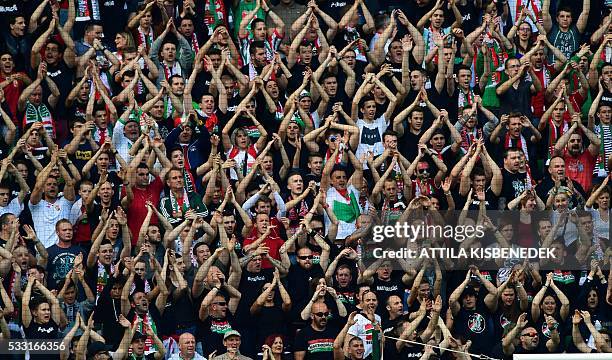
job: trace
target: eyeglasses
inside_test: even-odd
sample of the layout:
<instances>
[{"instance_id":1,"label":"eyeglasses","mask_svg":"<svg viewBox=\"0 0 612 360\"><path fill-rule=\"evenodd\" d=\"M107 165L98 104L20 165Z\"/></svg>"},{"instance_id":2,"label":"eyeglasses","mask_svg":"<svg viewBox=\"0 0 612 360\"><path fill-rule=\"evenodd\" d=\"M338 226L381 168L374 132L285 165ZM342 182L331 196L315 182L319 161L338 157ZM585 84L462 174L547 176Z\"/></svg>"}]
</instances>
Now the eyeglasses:
<instances>
[{"instance_id":1,"label":"eyeglasses","mask_svg":"<svg viewBox=\"0 0 612 360\"><path fill-rule=\"evenodd\" d=\"M307 255L309 256L298 256L298 259L303 260L309 260L313 259L313 256L311 255Z\"/></svg>"},{"instance_id":2,"label":"eyeglasses","mask_svg":"<svg viewBox=\"0 0 612 360\"><path fill-rule=\"evenodd\" d=\"M519 31L526 32L530 32L531 30L531 28L520 28Z\"/></svg>"},{"instance_id":3,"label":"eyeglasses","mask_svg":"<svg viewBox=\"0 0 612 360\"><path fill-rule=\"evenodd\" d=\"M313 315L316 315L318 317L327 317L331 314L328 312L316 312L318 313L313 313Z\"/></svg>"},{"instance_id":4,"label":"eyeglasses","mask_svg":"<svg viewBox=\"0 0 612 360\"><path fill-rule=\"evenodd\" d=\"M225 306L227 305L227 302L223 301L219 302L213 302L212 304L216 305Z\"/></svg>"},{"instance_id":5,"label":"eyeglasses","mask_svg":"<svg viewBox=\"0 0 612 360\"><path fill-rule=\"evenodd\" d=\"M525 336L534 337L538 335L538 333L534 331L535 332L524 333L526 334L521 334L521 336Z\"/></svg>"}]
</instances>

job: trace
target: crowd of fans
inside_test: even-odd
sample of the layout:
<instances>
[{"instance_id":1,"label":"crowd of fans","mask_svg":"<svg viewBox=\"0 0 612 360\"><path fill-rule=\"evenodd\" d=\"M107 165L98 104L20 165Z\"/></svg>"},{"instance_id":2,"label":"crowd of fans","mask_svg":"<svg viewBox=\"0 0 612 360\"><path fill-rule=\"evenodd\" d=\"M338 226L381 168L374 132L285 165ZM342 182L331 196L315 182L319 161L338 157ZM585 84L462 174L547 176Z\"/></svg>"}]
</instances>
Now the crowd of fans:
<instances>
[{"instance_id":1,"label":"crowd of fans","mask_svg":"<svg viewBox=\"0 0 612 360\"><path fill-rule=\"evenodd\" d=\"M2 358L56 359L277 359L469 359L481 354L502 360L516 353L612 353L610 211L612 147L612 2L600 0L34 0L0 0L0 159L0 330L2 339L63 340L65 345L54 354L6 354ZM553 248L556 256L549 259L493 259L486 262L445 259L372 259L372 228L397 223L483 226L484 237L470 236L462 242L444 235L391 240L414 250L425 248Z\"/></svg>"}]
</instances>

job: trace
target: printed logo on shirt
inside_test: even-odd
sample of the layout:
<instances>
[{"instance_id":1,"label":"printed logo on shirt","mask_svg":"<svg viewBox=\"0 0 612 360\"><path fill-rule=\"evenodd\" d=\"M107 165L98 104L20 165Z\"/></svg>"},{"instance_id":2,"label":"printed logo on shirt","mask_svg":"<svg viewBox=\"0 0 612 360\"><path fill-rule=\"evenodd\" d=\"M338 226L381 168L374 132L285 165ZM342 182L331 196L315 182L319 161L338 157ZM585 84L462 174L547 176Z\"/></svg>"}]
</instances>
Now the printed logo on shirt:
<instances>
[{"instance_id":1,"label":"printed logo on shirt","mask_svg":"<svg viewBox=\"0 0 612 360\"><path fill-rule=\"evenodd\" d=\"M338 293L338 297L342 303L347 304L355 304L355 293L353 292L346 292L342 293Z\"/></svg>"},{"instance_id":2,"label":"printed logo on shirt","mask_svg":"<svg viewBox=\"0 0 612 360\"><path fill-rule=\"evenodd\" d=\"M500 326L504 329L509 325L511 324L511 321L508 319L502 314L499 319Z\"/></svg>"},{"instance_id":3,"label":"printed logo on shirt","mask_svg":"<svg viewBox=\"0 0 612 360\"><path fill-rule=\"evenodd\" d=\"M40 327L36 330L39 332L41 332L49 334L53 332L54 330L54 328L53 327L45 328Z\"/></svg>"},{"instance_id":4,"label":"printed logo on shirt","mask_svg":"<svg viewBox=\"0 0 612 360\"><path fill-rule=\"evenodd\" d=\"M398 291L399 287L396 285L390 286L378 285L376 289L376 291L393 292Z\"/></svg>"},{"instance_id":5,"label":"printed logo on shirt","mask_svg":"<svg viewBox=\"0 0 612 360\"><path fill-rule=\"evenodd\" d=\"M485 320L484 318L481 314L477 313L473 313L468 319L468 327L472 332L477 333L482 333L485 329Z\"/></svg>"},{"instance_id":6,"label":"printed logo on shirt","mask_svg":"<svg viewBox=\"0 0 612 360\"><path fill-rule=\"evenodd\" d=\"M333 2L328 6L333 7L339 7L339 8L347 6L347 2L345 1L335 1L337 2Z\"/></svg>"},{"instance_id":7,"label":"printed logo on shirt","mask_svg":"<svg viewBox=\"0 0 612 360\"><path fill-rule=\"evenodd\" d=\"M17 5L14 5L10 7L0 6L0 13L5 12L17 12L18 10Z\"/></svg>"},{"instance_id":8,"label":"printed logo on shirt","mask_svg":"<svg viewBox=\"0 0 612 360\"><path fill-rule=\"evenodd\" d=\"M308 346L307 351L308 353L331 352L333 351L333 347L334 339L316 339L308 341Z\"/></svg>"},{"instance_id":9,"label":"printed logo on shirt","mask_svg":"<svg viewBox=\"0 0 612 360\"><path fill-rule=\"evenodd\" d=\"M211 332L219 334L224 334L229 331L233 329L227 320L218 321L213 320L211 324Z\"/></svg>"},{"instance_id":10,"label":"printed logo on shirt","mask_svg":"<svg viewBox=\"0 0 612 360\"><path fill-rule=\"evenodd\" d=\"M371 129L367 127L364 126L362 129L360 142L361 144L370 145L374 145L378 143L382 142L380 134L378 128Z\"/></svg>"}]
</instances>

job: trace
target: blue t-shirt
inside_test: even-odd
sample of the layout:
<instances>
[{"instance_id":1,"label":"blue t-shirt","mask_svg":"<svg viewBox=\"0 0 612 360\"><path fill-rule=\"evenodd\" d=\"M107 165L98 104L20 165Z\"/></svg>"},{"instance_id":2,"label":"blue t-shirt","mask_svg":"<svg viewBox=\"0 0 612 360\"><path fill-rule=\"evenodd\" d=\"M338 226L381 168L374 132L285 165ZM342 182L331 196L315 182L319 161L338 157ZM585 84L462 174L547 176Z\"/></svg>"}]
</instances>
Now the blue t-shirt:
<instances>
[{"instance_id":1,"label":"blue t-shirt","mask_svg":"<svg viewBox=\"0 0 612 360\"><path fill-rule=\"evenodd\" d=\"M79 253L83 253L85 257L85 252L79 245L72 245L68 248L62 248L55 244L47 248L48 256L47 270L48 276L48 285L49 289L55 289L61 281L62 279L66 278L69 271L73 268L74 260Z\"/></svg>"}]
</instances>

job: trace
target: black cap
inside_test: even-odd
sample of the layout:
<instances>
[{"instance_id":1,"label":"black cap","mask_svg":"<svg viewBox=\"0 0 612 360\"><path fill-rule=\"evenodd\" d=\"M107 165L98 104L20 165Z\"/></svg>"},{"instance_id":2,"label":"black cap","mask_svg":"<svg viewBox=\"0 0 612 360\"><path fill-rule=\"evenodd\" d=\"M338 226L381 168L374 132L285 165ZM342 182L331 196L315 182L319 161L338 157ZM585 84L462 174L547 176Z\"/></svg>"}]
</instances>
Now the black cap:
<instances>
[{"instance_id":1,"label":"black cap","mask_svg":"<svg viewBox=\"0 0 612 360\"><path fill-rule=\"evenodd\" d=\"M88 356L93 356L98 353L101 352L108 351L112 349L112 346L99 341L94 341L96 342L92 342L88 345L87 350Z\"/></svg>"},{"instance_id":2,"label":"black cap","mask_svg":"<svg viewBox=\"0 0 612 360\"><path fill-rule=\"evenodd\" d=\"M136 331L132 339L132 341L134 341L142 339L144 340L147 339L148 336L147 335L142 333L138 331Z\"/></svg>"}]
</instances>

